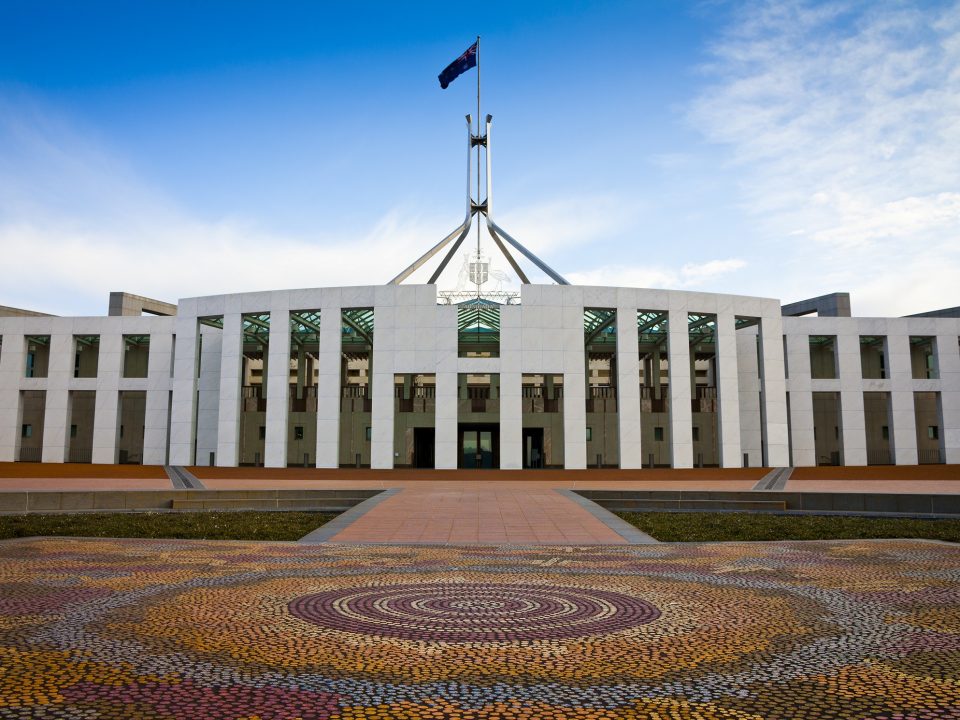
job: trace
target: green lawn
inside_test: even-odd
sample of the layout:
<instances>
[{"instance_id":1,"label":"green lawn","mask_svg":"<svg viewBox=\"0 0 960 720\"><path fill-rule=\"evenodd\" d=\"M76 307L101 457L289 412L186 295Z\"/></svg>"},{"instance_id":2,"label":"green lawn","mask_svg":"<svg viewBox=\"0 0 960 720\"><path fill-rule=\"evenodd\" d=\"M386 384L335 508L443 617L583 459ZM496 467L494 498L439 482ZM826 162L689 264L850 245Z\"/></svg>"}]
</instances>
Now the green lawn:
<instances>
[{"instance_id":1,"label":"green lawn","mask_svg":"<svg viewBox=\"0 0 960 720\"><path fill-rule=\"evenodd\" d=\"M314 512L251 512L99 513L0 516L0 539L36 536L75 536L98 537L200 539L263 540L295 541L332 519L336 514Z\"/></svg>"},{"instance_id":2,"label":"green lawn","mask_svg":"<svg viewBox=\"0 0 960 720\"><path fill-rule=\"evenodd\" d=\"M660 541L667 542L748 541L842 539L917 538L960 542L960 520L951 519L943 520L901 519L838 516L786 515L739 513L717 513L621 512L618 516Z\"/></svg>"}]
</instances>

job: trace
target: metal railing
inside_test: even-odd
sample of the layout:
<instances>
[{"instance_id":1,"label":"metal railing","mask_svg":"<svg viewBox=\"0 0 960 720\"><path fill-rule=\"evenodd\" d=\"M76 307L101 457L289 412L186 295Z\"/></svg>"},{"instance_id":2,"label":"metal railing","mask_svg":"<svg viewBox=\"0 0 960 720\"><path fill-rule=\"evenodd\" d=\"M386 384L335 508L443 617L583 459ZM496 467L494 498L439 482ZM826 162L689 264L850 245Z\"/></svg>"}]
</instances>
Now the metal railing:
<instances>
[{"instance_id":1,"label":"metal railing","mask_svg":"<svg viewBox=\"0 0 960 720\"><path fill-rule=\"evenodd\" d=\"M940 448L934 449L922 449L918 450L918 464L943 464L944 462L943 454Z\"/></svg>"},{"instance_id":2,"label":"metal railing","mask_svg":"<svg viewBox=\"0 0 960 720\"><path fill-rule=\"evenodd\" d=\"M870 449L867 453L867 465L888 465L892 464L892 455L889 448L882 448L880 449Z\"/></svg>"},{"instance_id":3,"label":"metal railing","mask_svg":"<svg viewBox=\"0 0 960 720\"><path fill-rule=\"evenodd\" d=\"M19 462L34 462L39 463L42 459L42 447L21 447L19 453Z\"/></svg>"},{"instance_id":4,"label":"metal railing","mask_svg":"<svg viewBox=\"0 0 960 720\"><path fill-rule=\"evenodd\" d=\"M92 463L92 448L70 448L68 454L68 462L73 463Z\"/></svg>"}]
</instances>

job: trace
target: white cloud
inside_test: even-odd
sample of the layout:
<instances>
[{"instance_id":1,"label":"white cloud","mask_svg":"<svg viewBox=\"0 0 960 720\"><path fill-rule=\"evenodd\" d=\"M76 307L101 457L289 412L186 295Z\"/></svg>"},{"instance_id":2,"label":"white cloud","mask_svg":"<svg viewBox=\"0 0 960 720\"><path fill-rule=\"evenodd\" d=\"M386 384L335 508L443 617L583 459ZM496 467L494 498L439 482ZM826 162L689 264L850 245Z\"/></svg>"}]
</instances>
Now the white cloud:
<instances>
[{"instance_id":1,"label":"white cloud","mask_svg":"<svg viewBox=\"0 0 960 720\"><path fill-rule=\"evenodd\" d=\"M834 290L851 290L855 310L869 314L915 312L960 302L960 195L957 191L960 140L960 3L915 4L767 0L740 5L736 21L713 47L714 62L706 69L713 83L692 105L690 119L710 140L730 146L733 162L743 179L742 196L782 270L784 287L797 288L829 278Z\"/></svg>"},{"instance_id":2,"label":"white cloud","mask_svg":"<svg viewBox=\"0 0 960 720\"><path fill-rule=\"evenodd\" d=\"M240 217L208 221L193 217L143 180L118 157L84 137L50 113L28 105L29 110L14 112L9 104L0 104L0 258L5 269L0 303L62 314L104 314L109 291L122 290L173 301L181 297L278 288L374 284L388 281L447 231L445 220L392 211L351 237L292 237L276 234Z\"/></svg>"},{"instance_id":3,"label":"white cloud","mask_svg":"<svg viewBox=\"0 0 960 720\"><path fill-rule=\"evenodd\" d=\"M714 260L703 263L688 263L677 269L661 266L646 265L642 266L605 266L585 271L567 274L567 279L576 284L600 286L604 285L621 287L688 289L702 287L709 282L747 266L742 259L733 258L721 260Z\"/></svg>"}]
</instances>

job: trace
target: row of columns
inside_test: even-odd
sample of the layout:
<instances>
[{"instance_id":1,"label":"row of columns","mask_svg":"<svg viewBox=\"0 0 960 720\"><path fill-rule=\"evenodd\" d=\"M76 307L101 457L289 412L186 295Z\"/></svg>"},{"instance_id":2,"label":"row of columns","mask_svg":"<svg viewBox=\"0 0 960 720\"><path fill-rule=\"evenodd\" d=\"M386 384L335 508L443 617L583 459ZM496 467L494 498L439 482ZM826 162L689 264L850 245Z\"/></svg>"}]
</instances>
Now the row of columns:
<instances>
[{"instance_id":1,"label":"row of columns","mask_svg":"<svg viewBox=\"0 0 960 720\"><path fill-rule=\"evenodd\" d=\"M843 465L863 466L867 464L867 448L863 393L867 391L889 392L892 446L894 462L898 465L915 465L918 461L917 434L914 398L918 385L913 376L909 338L906 334L891 334L887 336L887 348L889 380L863 379L859 334L836 334L837 379L812 379L809 340L807 335L793 334L787 336L787 365L789 376L793 463L799 466L817 465L814 437L813 392L838 392L840 396L840 413ZM960 399L955 392L941 392L944 444L947 464L960 462ZM957 352L957 336L943 335L936 338L939 381L922 381L938 387L955 388L960 382L960 357Z\"/></svg>"},{"instance_id":2,"label":"row of columns","mask_svg":"<svg viewBox=\"0 0 960 720\"><path fill-rule=\"evenodd\" d=\"M42 462L61 463L66 462L69 447L72 409L71 391L96 391L92 446L92 462L109 464L116 463L118 456L120 394L122 390L146 392L143 464L164 464L167 459L167 422L169 407L170 362L173 338L169 333L151 335L147 380L121 378L125 350L122 333L101 334L97 378L74 378L74 335L51 334L48 371L46 378L23 379L26 356L25 334L5 334L3 352L0 356L0 415L18 417L16 425L6 424L0 429L0 461L15 461L20 427L20 391L34 389L46 391L42 451Z\"/></svg>"},{"instance_id":3,"label":"row of columns","mask_svg":"<svg viewBox=\"0 0 960 720\"><path fill-rule=\"evenodd\" d=\"M170 456L173 464L193 464L194 402L199 401L198 413L211 412L212 395L217 394L216 464L231 467L239 462L243 325L242 313L224 314L220 345L219 382L201 371L197 398L198 327L196 318L178 317ZM504 372L498 360L473 362L464 370L453 356L421 371L436 374L436 463L438 468L456 468L458 459L458 374L464 371L494 372L500 375L500 446L501 468L522 467L522 372ZM289 310L271 310L265 381L267 402L264 464L275 468L287 464L290 333ZM340 393L340 307L321 308L316 466L335 468L338 464ZM638 369L636 307L618 307L616 370L619 390L620 463L623 468L643 467ZM673 465L680 468L693 467L691 362L686 310L669 312L670 412ZM727 468L742 465L735 319L732 313L717 313L717 371L721 464ZM371 456L373 467L386 468L394 465L393 399L394 372L408 369L395 367L392 349L383 349L375 342L373 351ZM564 368L544 368L538 371L564 375L564 413L565 460L567 468L586 468L585 360L582 352L569 354ZM775 376L763 378L761 400L769 465L787 464L786 404L784 383ZM783 367L781 332L778 320L765 318L760 335L760 353L766 367ZM213 444L211 438L197 437L197 454ZM502 348L501 359L511 352L520 353L519 346ZM204 346L203 356L212 358L216 345Z\"/></svg>"}]
</instances>

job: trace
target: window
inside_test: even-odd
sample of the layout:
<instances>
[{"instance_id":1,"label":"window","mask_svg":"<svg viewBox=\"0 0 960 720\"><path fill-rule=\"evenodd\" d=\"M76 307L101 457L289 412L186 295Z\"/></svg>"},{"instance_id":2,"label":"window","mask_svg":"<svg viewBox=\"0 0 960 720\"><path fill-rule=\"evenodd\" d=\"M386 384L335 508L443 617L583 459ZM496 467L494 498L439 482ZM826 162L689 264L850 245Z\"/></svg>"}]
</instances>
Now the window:
<instances>
[{"instance_id":1,"label":"window","mask_svg":"<svg viewBox=\"0 0 960 720\"><path fill-rule=\"evenodd\" d=\"M372 431L371 427L366 427L365 434L365 440L370 441L372 437Z\"/></svg>"},{"instance_id":2,"label":"window","mask_svg":"<svg viewBox=\"0 0 960 720\"><path fill-rule=\"evenodd\" d=\"M811 366L811 379L833 379L838 378L836 360L836 336L809 336L809 347Z\"/></svg>"},{"instance_id":3,"label":"window","mask_svg":"<svg viewBox=\"0 0 960 720\"><path fill-rule=\"evenodd\" d=\"M266 429L265 426L260 426L259 429L259 439L264 440L265 440L265 433Z\"/></svg>"},{"instance_id":4,"label":"window","mask_svg":"<svg viewBox=\"0 0 960 720\"><path fill-rule=\"evenodd\" d=\"M22 427L21 437L26 438L32 438L32 424L23 424Z\"/></svg>"},{"instance_id":5,"label":"window","mask_svg":"<svg viewBox=\"0 0 960 720\"><path fill-rule=\"evenodd\" d=\"M150 335L123 335L124 349L122 377L127 378L148 378Z\"/></svg>"},{"instance_id":6,"label":"window","mask_svg":"<svg viewBox=\"0 0 960 720\"><path fill-rule=\"evenodd\" d=\"M78 429L76 424L72 424L70 428L70 437L72 438L76 438L77 436Z\"/></svg>"},{"instance_id":7,"label":"window","mask_svg":"<svg viewBox=\"0 0 960 720\"><path fill-rule=\"evenodd\" d=\"M889 427L885 425L886 426L882 426L882 438L885 440L889 440Z\"/></svg>"},{"instance_id":8,"label":"window","mask_svg":"<svg viewBox=\"0 0 960 720\"><path fill-rule=\"evenodd\" d=\"M664 439L664 430L662 426L655 426L654 429L654 440L661 443Z\"/></svg>"},{"instance_id":9,"label":"window","mask_svg":"<svg viewBox=\"0 0 960 720\"><path fill-rule=\"evenodd\" d=\"M122 438L123 438L124 434L124 425L121 424L119 430L119 437Z\"/></svg>"},{"instance_id":10,"label":"window","mask_svg":"<svg viewBox=\"0 0 960 720\"><path fill-rule=\"evenodd\" d=\"M700 434L699 432L700 428L696 426L692 426L692 440L697 443L700 439Z\"/></svg>"},{"instance_id":11,"label":"window","mask_svg":"<svg viewBox=\"0 0 960 720\"><path fill-rule=\"evenodd\" d=\"M295 426L294 431L294 439L299 440L304 439L304 430L303 426Z\"/></svg>"},{"instance_id":12,"label":"window","mask_svg":"<svg viewBox=\"0 0 960 720\"><path fill-rule=\"evenodd\" d=\"M936 339L931 336L910 336L910 346L912 375L914 379L938 379L939 375L936 360Z\"/></svg>"},{"instance_id":13,"label":"window","mask_svg":"<svg viewBox=\"0 0 960 720\"><path fill-rule=\"evenodd\" d=\"M939 438L939 427L934 425L935 426L928 426L927 431L928 439L935 440Z\"/></svg>"},{"instance_id":14,"label":"window","mask_svg":"<svg viewBox=\"0 0 960 720\"><path fill-rule=\"evenodd\" d=\"M592 441L592 427L587 427L586 430L586 438L587 442Z\"/></svg>"}]
</instances>

